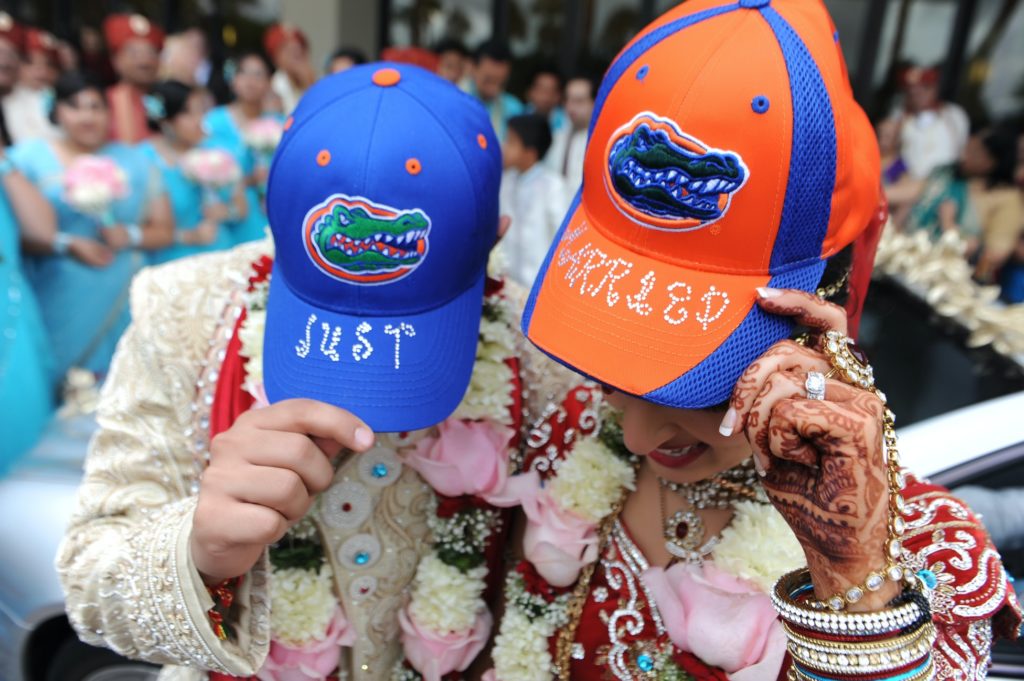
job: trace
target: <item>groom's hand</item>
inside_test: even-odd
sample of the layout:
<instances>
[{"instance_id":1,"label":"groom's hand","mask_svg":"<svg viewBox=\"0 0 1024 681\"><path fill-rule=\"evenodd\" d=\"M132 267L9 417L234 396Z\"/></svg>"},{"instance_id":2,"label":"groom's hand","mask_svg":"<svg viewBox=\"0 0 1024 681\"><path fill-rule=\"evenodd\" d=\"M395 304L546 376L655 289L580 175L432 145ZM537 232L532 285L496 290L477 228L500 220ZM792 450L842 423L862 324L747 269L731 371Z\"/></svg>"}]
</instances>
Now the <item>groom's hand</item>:
<instances>
[{"instance_id":1,"label":"groom's hand","mask_svg":"<svg viewBox=\"0 0 1024 681\"><path fill-rule=\"evenodd\" d=\"M266 408L249 411L240 416L231 428L212 439L210 463L202 476L190 541L192 558L204 580L210 585L246 573L256 562L265 547L280 540L287 530L307 513L317 494L327 489L332 482L334 470L330 461L345 449L361 453L373 446L374 436L370 428L349 412L324 403L302 399L281 401Z\"/></svg>"}]
</instances>

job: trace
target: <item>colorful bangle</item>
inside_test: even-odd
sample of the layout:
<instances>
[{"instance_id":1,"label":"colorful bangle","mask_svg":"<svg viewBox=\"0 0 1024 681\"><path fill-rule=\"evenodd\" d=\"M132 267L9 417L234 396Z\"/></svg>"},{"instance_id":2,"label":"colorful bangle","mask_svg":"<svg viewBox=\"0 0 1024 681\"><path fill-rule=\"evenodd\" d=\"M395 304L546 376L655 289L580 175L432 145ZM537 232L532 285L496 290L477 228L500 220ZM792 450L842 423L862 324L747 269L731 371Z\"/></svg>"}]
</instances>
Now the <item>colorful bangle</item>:
<instances>
[{"instance_id":1,"label":"colorful bangle","mask_svg":"<svg viewBox=\"0 0 1024 681\"><path fill-rule=\"evenodd\" d=\"M882 611L866 613L850 613L816 609L791 598L790 594L796 593L810 583L810 574L806 567L786 574L777 581L771 595L774 606L785 621L813 631L831 634L865 636L884 634L902 630L913 625L920 620L924 611L930 619L930 612L916 598L905 602L893 602L893 606Z\"/></svg>"},{"instance_id":2,"label":"colorful bangle","mask_svg":"<svg viewBox=\"0 0 1024 681\"><path fill-rule=\"evenodd\" d=\"M907 671L881 677L887 681L929 681L934 678L934 667L931 655L918 665ZM798 663L794 663L792 670L794 672L791 676L798 681L854 681L849 677L826 676L801 667Z\"/></svg>"},{"instance_id":3,"label":"colorful bangle","mask_svg":"<svg viewBox=\"0 0 1024 681\"><path fill-rule=\"evenodd\" d=\"M787 627L786 632L789 639L787 647L792 657L806 667L820 672L849 675L875 674L895 671L915 661L922 660L929 655L936 638L935 626L930 623L912 634L898 637L885 641L878 641L867 644L841 644L820 641L797 635Z\"/></svg>"}]
</instances>

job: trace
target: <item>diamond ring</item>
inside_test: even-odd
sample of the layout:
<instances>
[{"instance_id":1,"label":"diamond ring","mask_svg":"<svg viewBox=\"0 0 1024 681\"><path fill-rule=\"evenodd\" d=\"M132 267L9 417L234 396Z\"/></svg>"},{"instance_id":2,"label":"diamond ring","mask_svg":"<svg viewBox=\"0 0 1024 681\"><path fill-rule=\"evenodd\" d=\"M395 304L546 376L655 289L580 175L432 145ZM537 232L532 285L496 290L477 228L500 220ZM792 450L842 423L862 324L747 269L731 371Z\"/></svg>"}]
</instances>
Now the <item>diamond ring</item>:
<instances>
[{"instance_id":1,"label":"diamond ring","mask_svg":"<svg viewBox=\"0 0 1024 681\"><path fill-rule=\"evenodd\" d=\"M814 400L825 400L825 392L826 380L824 375L819 372L812 371L807 374L805 381L805 388L807 395L807 399Z\"/></svg>"}]
</instances>

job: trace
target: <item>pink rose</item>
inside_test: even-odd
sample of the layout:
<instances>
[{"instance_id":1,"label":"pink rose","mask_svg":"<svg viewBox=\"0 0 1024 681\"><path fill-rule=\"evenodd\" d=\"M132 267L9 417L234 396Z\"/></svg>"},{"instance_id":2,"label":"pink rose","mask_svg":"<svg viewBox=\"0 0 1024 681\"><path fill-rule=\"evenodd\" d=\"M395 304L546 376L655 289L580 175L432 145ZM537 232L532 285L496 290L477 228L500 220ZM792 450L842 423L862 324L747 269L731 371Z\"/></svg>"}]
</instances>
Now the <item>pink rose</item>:
<instances>
[{"instance_id":1,"label":"pink rose","mask_svg":"<svg viewBox=\"0 0 1024 681\"><path fill-rule=\"evenodd\" d=\"M478 614L472 627L466 632L450 632L442 634L420 626L405 608L399 612L399 622L402 632L402 639L406 660L428 681L440 681L441 677L453 671L461 672L468 668L487 642L492 626L492 616L487 608Z\"/></svg>"},{"instance_id":2,"label":"pink rose","mask_svg":"<svg viewBox=\"0 0 1024 681\"><path fill-rule=\"evenodd\" d=\"M574 583L583 567L597 559L598 541L595 524L561 507L542 486L537 471L511 477L503 491L502 498L489 500L497 506L521 504L528 521L524 536L524 555L542 577L553 586L566 587Z\"/></svg>"},{"instance_id":3,"label":"pink rose","mask_svg":"<svg viewBox=\"0 0 1024 681\"><path fill-rule=\"evenodd\" d=\"M641 576L662 615L668 633L673 643L682 650L693 653L706 663L724 670L732 681L753 681L778 677L786 650L785 635L769 597L748 582L728 574L707 562L702 569L679 564L668 569L650 568Z\"/></svg>"},{"instance_id":4,"label":"pink rose","mask_svg":"<svg viewBox=\"0 0 1024 681\"><path fill-rule=\"evenodd\" d=\"M339 604L336 609L323 639L316 640L303 646L297 647L286 645L275 640L271 642L269 654L263 666L257 674L259 681L314 681L323 679L337 668L341 654L341 646L351 646L355 643L356 635Z\"/></svg>"},{"instance_id":5,"label":"pink rose","mask_svg":"<svg viewBox=\"0 0 1024 681\"><path fill-rule=\"evenodd\" d=\"M510 429L493 423L449 419L438 425L438 437L421 439L413 452L406 454L405 462L416 471L440 494L451 497L466 495L486 497L504 490L508 472L508 444L513 434Z\"/></svg>"}]
</instances>

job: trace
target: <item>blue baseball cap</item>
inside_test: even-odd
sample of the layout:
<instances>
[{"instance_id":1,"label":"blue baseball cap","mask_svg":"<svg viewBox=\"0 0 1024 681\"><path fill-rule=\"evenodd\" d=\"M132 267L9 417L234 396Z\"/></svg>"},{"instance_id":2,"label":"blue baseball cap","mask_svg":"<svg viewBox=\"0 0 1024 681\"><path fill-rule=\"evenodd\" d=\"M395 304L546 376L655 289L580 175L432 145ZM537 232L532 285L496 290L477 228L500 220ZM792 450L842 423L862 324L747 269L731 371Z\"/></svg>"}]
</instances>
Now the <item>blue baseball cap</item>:
<instances>
[{"instance_id":1,"label":"blue baseball cap","mask_svg":"<svg viewBox=\"0 0 1024 681\"><path fill-rule=\"evenodd\" d=\"M349 410L378 432L401 432L433 426L447 418L463 399L475 361L488 254L497 237L501 150L484 106L441 78L414 66L380 63L361 66L321 80L308 91L287 123L271 168L267 194L267 209L276 252L269 293L264 351L264 386L270 402L299 397L319 400Z\"/></svg>"}]
</instances>

